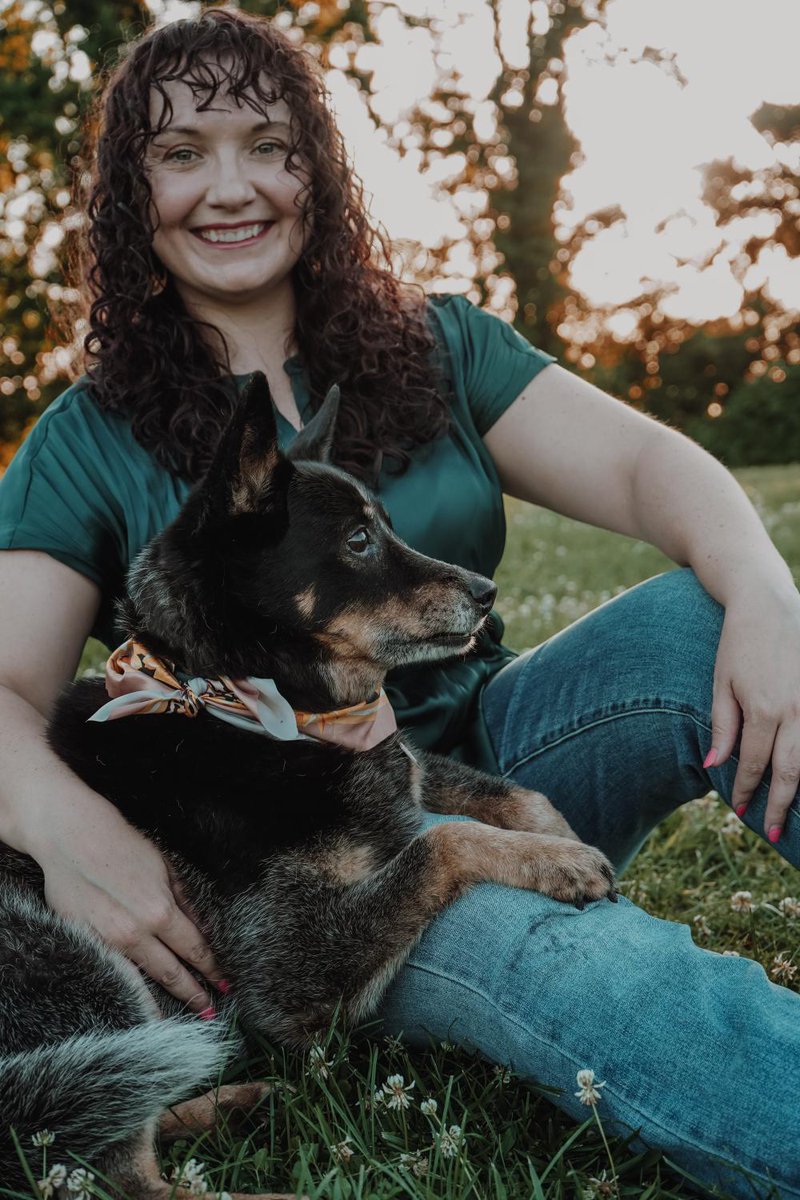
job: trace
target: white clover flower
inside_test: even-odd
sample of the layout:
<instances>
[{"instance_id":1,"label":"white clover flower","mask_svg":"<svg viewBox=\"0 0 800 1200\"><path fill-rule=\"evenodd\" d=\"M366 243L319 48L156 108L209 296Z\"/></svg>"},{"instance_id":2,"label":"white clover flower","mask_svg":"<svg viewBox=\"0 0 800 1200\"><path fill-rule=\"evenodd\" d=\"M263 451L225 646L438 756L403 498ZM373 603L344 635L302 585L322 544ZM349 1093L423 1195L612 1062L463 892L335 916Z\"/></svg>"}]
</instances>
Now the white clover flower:
<instances>
[{"instance_id":1,"label":"white clover flower","mask_svg":"<svg viewBox=\"0 0 800 1200\"><path fill-rule=\"evenodd\" d=\"M747 913L753 912L755 908L751 891L737 891L731 897L730 903L732 911Z\"/></svg>"},{"instance_id":2,"label":"white clover flower","mask_svg":"<svg viewBox=\"0 0 800 1200\"><path fill-rule=\"evenodd\" d=\"M178 1186L187 1189L192 1196L204 1196L208 1191L208 1186L204 1177L205 1164L194 1159L190 1159L181 1167L174 1168L171 1177L171 1182L176 1182Z\"/></svg>"},{"instance_id":3,"label":"white clover flower","mask_svg":"<svg viewBox=\"0 0 800 1200\"><path fill-rule=\"evenodd\" d=\"M614 1174L609 1178L607 1172L604 1168L600 1177L589 1177L589 1187L583 1190L583 1200L601 1200L601 1198L616 1196L618 1193L617 1178Z\"/></svg>"},{"instance_id":4,"label":"white clover flower","mask_svg":"<svg viewBox=\"0 0 800 1200\"><path fill-rule=\"evenodd\" d=\"M339 1162L346 1165L354 1155L355 1152L350 1145L351 1139L348 1134L343 1140L329 1147L331 1155Z\"/></svg>"},{"instance_id":5,"label":"white clover flower","mask_svg":"<svg viewBox=\"0 0 800 1200\"><path fill-rule=\"evenodd\" d=\"M55 1164L50 1170L44 1178L38 1181L37 1186L40 1193L44 1200L51 1200L57 1188L61 1187L65 1182L67 1175L67 1170L65 1166L61 1164Z\"/></svg>"},{"instance_id":6,"label":"white clover flower","mask_svg":"<svg viewBox=\"0 0 800 1200\"><path fill-rule=\"evenodd\" d=\"M779 911L786 917L790 919L795 919L800 917L800 900L794 897L784 897L778 904Z\"/></svg>"},{"instance_id":7,"label":"white clover flower","mask_svg":"<svg viewBox=\"0 0 800 1200\"><path fill-rule=\"evenodd\" d=\"M327 1079L329 1076L329 1068L333 1066L333 1060L325 1060L325 1055L323 1047L318 1043L314 1043L311 1047L308 1054L308 1067L306 1073L321 1079Z\"/></svg>"},{"instance_id":8,"label":"white clover flower","mask_svg":"<svg viewBox=\"0 0 800 1200\"><path fill-rule=\"evenodd\" d=\"M447 1131L442 1131L438 1138L438 1143L440 1152L443 1158L452 1158L456 1156L461 1146L465 1139L461 1126L453 1123Z\"/></svg>"},{"instance_id":9,"label":"white clover flower","mask_svg":"<svg viewBox=\"0 0 800 1200\"><path fill-rule=\"evenodd\" d=\"M426 1152L421 1150L413 1153L401 1153L400 1160L400 1167L410 1171L418 1178L422 1178L427 1175L429 1168L429 1157Z\"/></svg>"},{"instance_id":10,"label":"white clover flower","mask_svg":"<svg viewBox=\"0 0 800 1200\"><path fill-rule=\"evenodd\" d=\"M722 950L722 956L731 957L741 957L740 953L734 950Z\"/></svg>"},{"instance_id":11,"label":"white clover flower","mask_svg":"<svg viewBox=\"0 0 800 1200\"><path fill-rule=\"evenodd\" d=\"M429 1098L421 1102L420 1109L424 1116L435 1117L437 1113L438 1107L437 1101L433 1098Z\"/></svg>"},{"instance_id":12,"label":"white clover flower","mask_svg":"<svg viewBox=\"0 0 800 1200\"><path fill-rule=\"evenodd\" d=\"M770 970L770 974L773 979L782 979L788 982L793 980L798 970L797 966L792 964L790 960L785 957L783 953L779 953L773 960L773 964Z\"/></svg>"},{"instance_id":13,"label":"white clover flower","mask_svg":"<svg viewBox=\"0 0 800 1200\"><path fill-rule=\"evenodd\" d=\"M741 836L745 827L739 817L734 812L728 813L719 830L720 834L726 837L737 837Z\"/></svg>"},{"instance_id":14,"label":"white clover flower","mask_svg":"<svg viewBox=\"0 0 800 1200\"><path fill-rule=\"evenodd\" d=\"M693 917L693 924L699 936L704 937L709 937L711 934L711 930L705 917L701 914L700 914Z\"/></svg>"},{"instance_id":15,"label":"white clover flower","mask_svg":"<svg viewBox=\"0 0 800 1200\"><path fill-rule=\"evenodd\" d=\"M92 1185L94 1181L95 1177L93 1173L84 1168L75 1168L66 1179L66 1184L67 1190L72 1194L72 1200L91 1200L93 1193Z\"/></svg>"},{"instance_id":16,"label":"white clover flower","mask_svg":"<svg viewBox=\"0 0 800 1200\"><path fill-rule=\"evenodd\" d=\"M52 1145L56 1139L56 1135L47 1129L44 1129L31 1136L32 1144L36 1147L44 1147Z\"/></svg>"},{"instance_id":17,"label":"white clover flower","mask_svg":"<svg viewBox=\"0 0 800 1200\"><path fill-rule=\"evenodd\" d=\"M577 1081L580 1089L574 1093L579 1099L582 1104L593 1106L597 1104L601 1097L598 1089L605 1086L605 1082L596 1082L593 1069L582 1069L577 1074Z\"/></svg>"},{"instance_id":18,"label":"white clover flower","mask_svg":"<svg viewBox=\"0 0 800 1200\"><path fill-rule=\"evenodd\" d=\"M399 1074L388 1077L383 1089L386 1104L388 1109L407 1109L410 1104L408 1093L416 1086L413 1081L408 1085L404 1085L404 1077Z\"/></svg>"}]
</instances>

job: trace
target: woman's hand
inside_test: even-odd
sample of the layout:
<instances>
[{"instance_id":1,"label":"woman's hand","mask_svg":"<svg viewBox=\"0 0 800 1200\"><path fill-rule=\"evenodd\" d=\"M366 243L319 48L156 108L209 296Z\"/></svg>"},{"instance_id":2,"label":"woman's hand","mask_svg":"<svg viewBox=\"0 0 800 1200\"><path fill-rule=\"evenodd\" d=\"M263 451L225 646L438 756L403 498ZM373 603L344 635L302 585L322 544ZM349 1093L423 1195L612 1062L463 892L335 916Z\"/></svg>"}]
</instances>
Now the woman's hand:
<instances>
[{"instance_id":1,"label":"woman's hand","mask_svg":"<svg viewBox=\"0 0 800 1200\"><path fill-rule=\"evenodd\" d=\"M717 759L709 766L719 766L730 757L741 726L741 745L731 804L741 818L770 762L772 773L764 824L765 835L774 843L780 837L800 780L800 592L745 585L726 609L715 668L712 719L712 748L717 750Z\"/></svg>"},{"instance_id":2,"label":"woman's hand","mask_svg":"<svg viewBox=\"0 0 800 1200\"><path fill-rule=\"evenodd\" d=\"M211 951L194 920L177 882L156 846L126 822L115 808L105 802L91 805L91 811L82 814L57 808L50 811L46 833L39 832L29 851L45 872L45 896L51 908L61 915L90 924L104 941L122 952L164 988L195 1011L201 1012L213 1005L211 995L199 985L184 964L188 963L210 981L218 981L219 973Z\"/></svg>"}]
</instances>

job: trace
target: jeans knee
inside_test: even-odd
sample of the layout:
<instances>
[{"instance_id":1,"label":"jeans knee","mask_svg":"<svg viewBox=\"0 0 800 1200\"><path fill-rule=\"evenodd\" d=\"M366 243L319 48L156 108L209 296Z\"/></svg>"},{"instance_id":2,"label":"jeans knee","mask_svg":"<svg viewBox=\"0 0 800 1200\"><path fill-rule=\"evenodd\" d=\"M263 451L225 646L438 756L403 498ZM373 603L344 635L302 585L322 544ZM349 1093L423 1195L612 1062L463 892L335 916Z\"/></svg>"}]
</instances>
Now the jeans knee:
<instances>
[{"instance_id":1,"label":"jeans knee","mask_svg":"<svg viewBox=\"0 0 800 1200\"><path fill-rule=\"evenodd\" d=\"M682 671L695 669L705 676L713 668L722 628L724 609L705 589L691 568L685 567L658 576L633 587L618 599L627 601L627 637L640 640L642 653L661 659L666 665L672 663Z\"/></svg>"}]
</instances>

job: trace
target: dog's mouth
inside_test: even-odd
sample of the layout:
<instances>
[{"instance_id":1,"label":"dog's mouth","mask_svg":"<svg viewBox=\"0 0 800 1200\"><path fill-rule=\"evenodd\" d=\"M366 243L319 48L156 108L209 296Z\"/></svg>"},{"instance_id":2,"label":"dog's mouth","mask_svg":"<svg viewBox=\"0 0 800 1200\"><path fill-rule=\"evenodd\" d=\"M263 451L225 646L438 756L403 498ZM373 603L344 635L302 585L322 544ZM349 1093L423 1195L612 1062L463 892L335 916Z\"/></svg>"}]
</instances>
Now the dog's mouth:
<instances>
[{"instance_id":1,"label":"dog's mouth","mask_svg":"<svg viewBox=\"0 0 800 1200\"><path fill-rule=\"evenodd\" d=\"M467 630L459 633L445 633L428 635L417 640L419 644L441 646L451 646L456 647L468 642L474 637L477 630Z\"/></svg>"}]
</instances>

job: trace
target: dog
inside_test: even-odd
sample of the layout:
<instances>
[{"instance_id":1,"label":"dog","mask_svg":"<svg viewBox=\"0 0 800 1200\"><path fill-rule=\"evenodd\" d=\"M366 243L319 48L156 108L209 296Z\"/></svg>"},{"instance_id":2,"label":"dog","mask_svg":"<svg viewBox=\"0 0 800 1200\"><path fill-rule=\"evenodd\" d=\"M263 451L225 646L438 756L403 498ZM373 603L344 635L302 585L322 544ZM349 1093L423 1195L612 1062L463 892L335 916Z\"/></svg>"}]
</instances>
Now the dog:
<instances>
[{"instance_id":1,"label":"dog","mask_svg":"<svg viewBox=\"0 0 800 1200\"><path fill-rule=\"evenodd\" d=\"M217 1021L202 1022L183 1014L178 1002L87 928L53 914L44 901L42 873L32 859L4 846L0 851L0 1174L4 1186L26 1186L9 1128L24 1149L43 1127L58 1133L59 1143L98 1167L120 1192L148 1200L166 1200L171 1187L160 1178L153 1145L161 1112L216 1074L232 1054L231 1024L292 1046L306 1046L327 1030L336 1013L353 1024L369 1018L430 920L471 885L484 880L540 891L563 902L616 898L612 868L600 850L583 844L544 796L403 744L381 686L390 668L468 653L496 598L490 579L415 552L396 535L378 498L330 461L339 397L334 387L312 421L281 454L266 378L257 372L248 383L208 471L172 522L142 550L130 569L117 616L126 641L109 660L108 679L84 679L69 685L55 706L48 732L49 743L73 771L160 846L232 987ZM254 1105L264 1093L264 1085L244 1084L178 1107L160 1121L163 1135L210 1126L216 1108ZM422 810L475 817L422 829Z\"/></svg>"}]
</instances>

